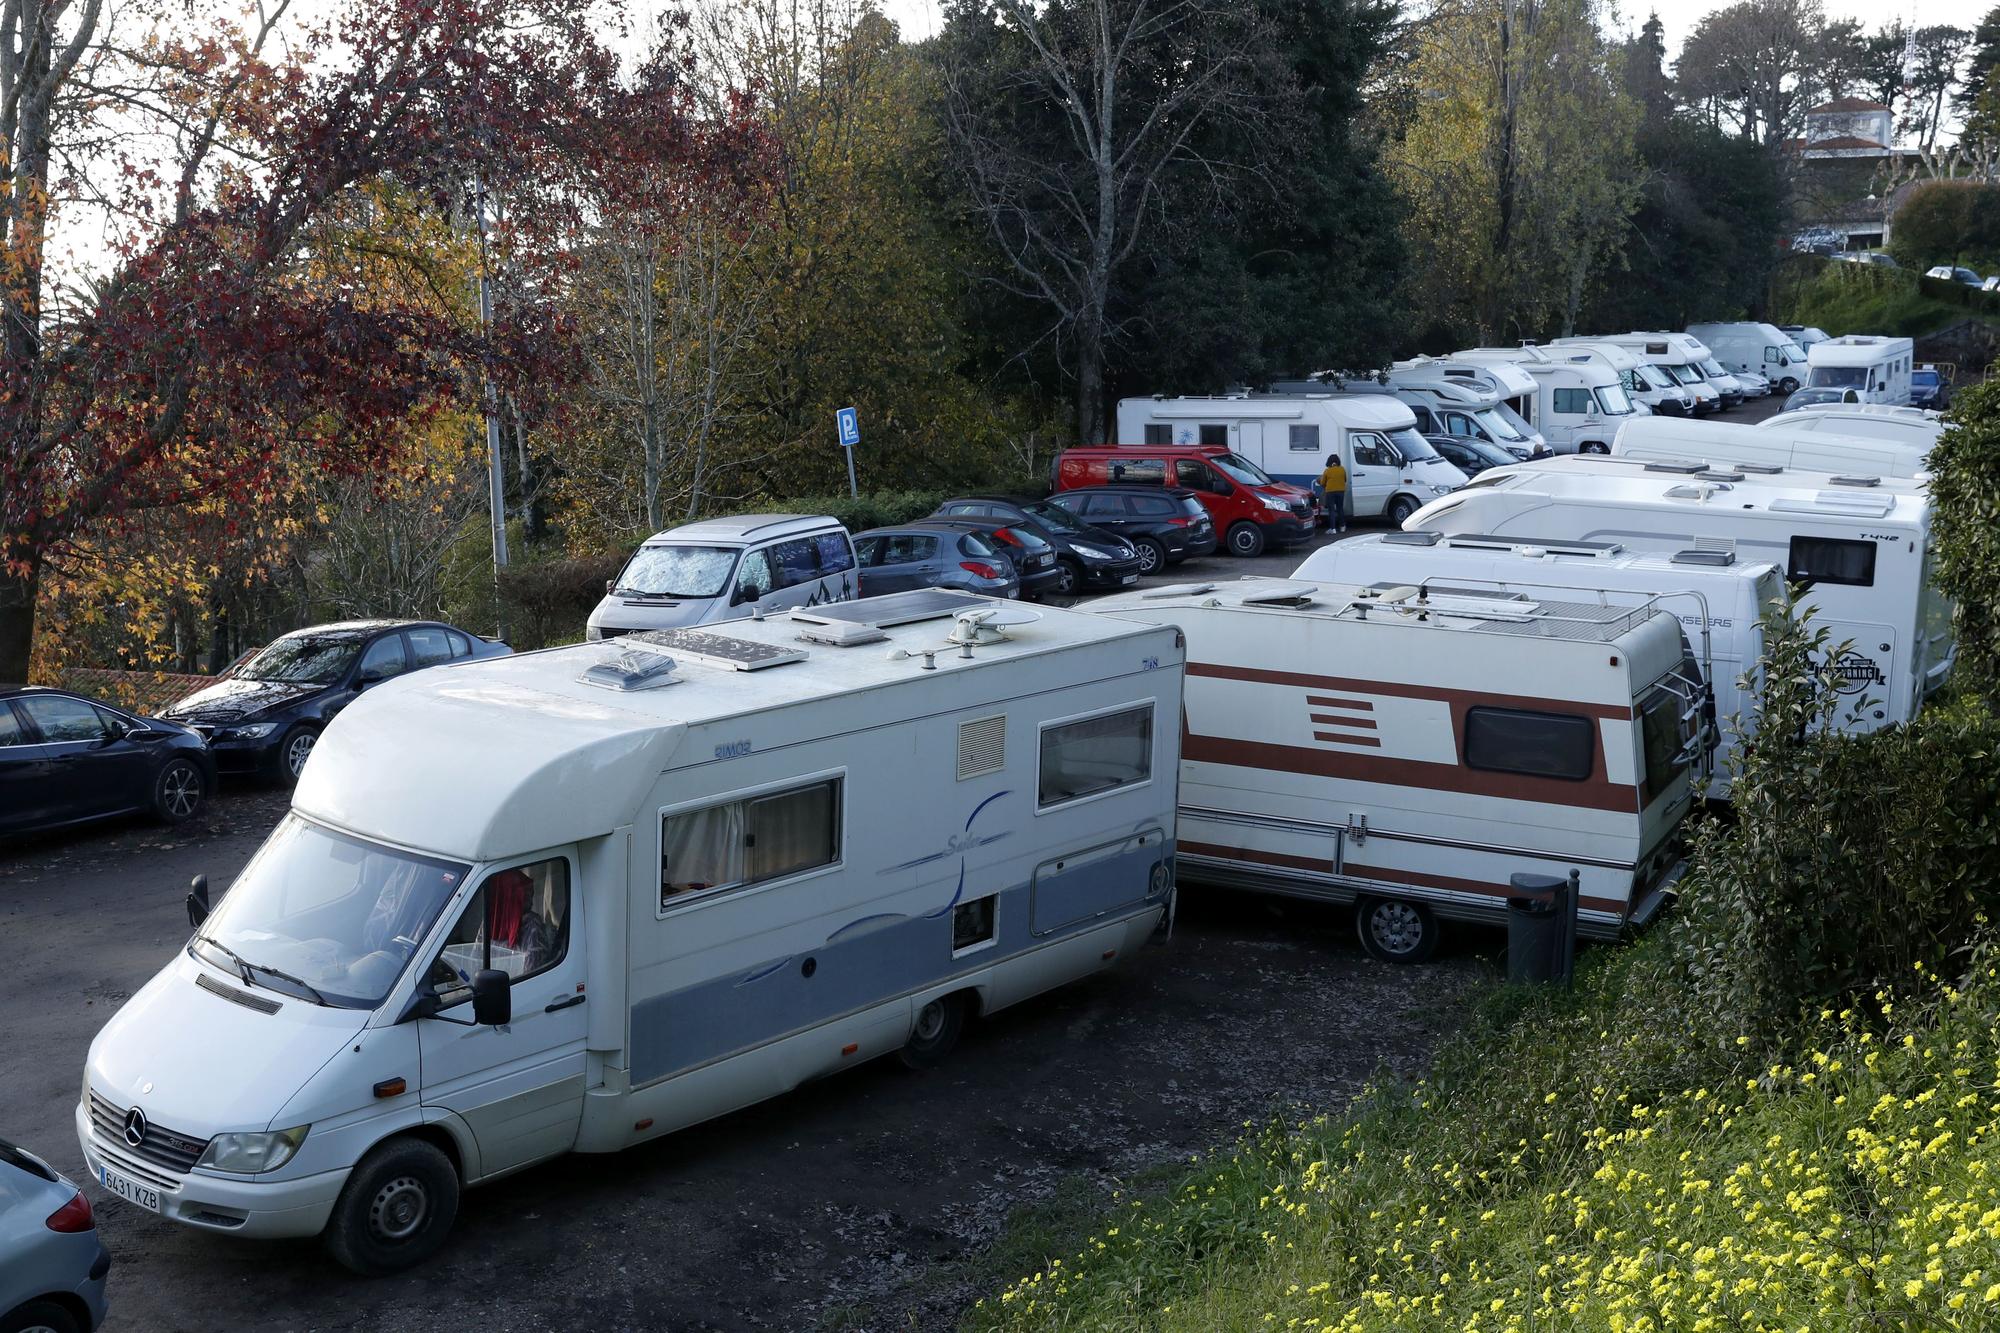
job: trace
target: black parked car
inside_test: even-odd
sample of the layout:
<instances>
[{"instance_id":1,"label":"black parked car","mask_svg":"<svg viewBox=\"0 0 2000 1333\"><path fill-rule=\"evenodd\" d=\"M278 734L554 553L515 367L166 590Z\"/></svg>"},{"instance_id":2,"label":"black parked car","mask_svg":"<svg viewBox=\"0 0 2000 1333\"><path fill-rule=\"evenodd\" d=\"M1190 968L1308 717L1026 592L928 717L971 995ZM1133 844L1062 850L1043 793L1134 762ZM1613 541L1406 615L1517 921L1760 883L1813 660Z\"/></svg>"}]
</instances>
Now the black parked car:
<instances>
[{"instance_id":1,"label":"black parked car","mask_svg":"<svg viewBox=\"0 0 2000 1333\"><path fill-rule=\"evenodd\" d=\"M1019 580L1019 595L1024 599L1042 597L1056 588L1060 575L1055 547L1027 525L1016 526L998 518L967 516L925 518L924 525L979 533L1013 565Z\"/></svg>"},{"instance_id":2,"label":"black parked car","mask_svg":"<svg viewBox=\"0 0 2000 1333\"><path fill-rule=\"evenodd\" d=\"M1509 466L1523 460L1515 451L1480 439L1442 435L1431 435L1425 437L1439 453L1469 478L1491 467Z\"/></svg>"},{"instance_id":3,"label":"black parked car","mask_svg":"<svg viewBox=\"0 0 2000 1333\"><path fill-rule=\"evenodd\" d=\"M973 496L947 500L934 512L936 517L992 518L1034 531L1056 549L1059 575L1054 591L1069 596L1087 588L1115 588L1136 583L1143 563L1135 547L1117 534L1088 525L1069 512L1046 501L1032 501L990 496Z\"/></svg>"},{"instance_id":4,"label":"black parked car","mask_svg":"<svg viewBox=\"0 0 2000 1333\"><path fill-rule=\"evenodd\" d=\"M509 646L436 622L365 620L316 626L283 635L239 665L228 677L174 704L164 716L202 732L221 771L257 773L281 781L296 781L323 726L364 690L408 671L442 664L511 653Z\"/></svg>"},{"instance_id":5,"label":"black parked car","mask_svg":"<svg viewBox=\"0 0 2000 1333\"><path fill-rule=\"evenodd\" d=\"M1912 406L1941 411L1949 406L1949 385L1938 368L1932 365L1919 365L1912 372L1910 402Z\"/></svg>"},{"instance_id":6,"label":"black parked car","mask_svg":"<svg viewBox=\"0 0 2000 1333\"><path fill-rule=\"evenodd\" d=\"M1139 555L1142 573L1150 574L1188 558L1212 554L1219 544L1209 513L1194 490L1178 487L1106 485L1063 490L1051 496L1046 504L1064 510L1093 527L1109 531L1131 542Z\"/></svg>"},{"instance_id":7,"label":"black parked car","mask_svg":"<svg viewBox=\"0 0 2000 1333\"><path fill-rule=\"evenodd\" d=\"M167 823L181 823L196 814L214 785L215 767L201 736L192 728L123 711L60 689L0 686L0 833L37 831L114 815L148 811Z\"/></svg>"}]
</instances>

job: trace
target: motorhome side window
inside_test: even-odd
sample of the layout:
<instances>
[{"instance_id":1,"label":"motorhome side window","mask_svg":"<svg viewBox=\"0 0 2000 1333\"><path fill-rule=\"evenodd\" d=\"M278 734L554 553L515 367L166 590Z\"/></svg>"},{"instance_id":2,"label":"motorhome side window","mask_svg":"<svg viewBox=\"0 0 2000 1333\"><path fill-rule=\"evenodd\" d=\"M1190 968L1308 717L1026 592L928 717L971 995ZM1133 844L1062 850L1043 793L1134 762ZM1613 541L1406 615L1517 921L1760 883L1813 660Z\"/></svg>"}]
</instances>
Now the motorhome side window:
<instances>
[{"instance_id":1,"label":"motorhome side window","mask_svg":"<svg viewBox=\"0 0 2000 1333\"><path fill-rule=\"evenodd\" d=\"M1038 807L1044 809L1125 786L1147 782L1151 773L1153 710L1150 704L1081 720L1047 726L1041 731Z\"/></svg>"},{"instance_id":2,"label":"motorhome side window","mask_svg":"<svg viewBox=\"0 0 2000 1333\"><path fill-rule=\"evenodd\" d=\"M1316 424L1290 424L1289 429L1289 450L1318 453L1320 449L1320 427Z\"/></svg>"},{"instance_id":3,"label":"motorhome side window","mask_svg":"<svg viewBox=\"0 0 2000 1333\"><path fill-rule=\"evenodd\" d=\"M1400 457L1392 453L1388 440L1372 432L1353 432L1350 437L1354 463L1359 466L1373 465L1394 467L1401 463Z\"/></svg>"},{"instance_id":4,"label":"motorhome side window","mask_svg":"<svg viewBox=\"0 0 2000 1333\"><path fill-rule=\"evenodd\" d=\"M1799 536L1794 536L1790 542L1787 576L1790 581L1810 586L1818 583L1855 586L1873 586L1877 548L1874 542Z\"/></svg>"},{"instance_id":5,"label":"motorhome side window","mask_svg":"<svg viewBox=\"0 0 2000 1333\"><path fill-rule=\"evenodd\" d=\"M1589 718L1576 715L1476 706L1468 710L1465 723L1464 758L1467 767L1481 770L1576 781L1589 779L1594 769L1595 730Z\"/></svg>"},{"instance_id":6,"label":"motorhome side window","mask_svg":"<svg viewBox=\"0 0 2000 1333\"><path fill-rule=\"evenodd\" d=\"M493 872L484 879L449 935L431 969L430 982L440 997L450 1004L468 994L474 973L489 968L503 971L515 982L553 968L566 955L570 909L569 865L565 858L558 857Z\"/></svg>"},{"instance_id":7,"label":"motorhome side window","mask_svg":"<svg viewBox=\"0 0 2000 1333\"><path fill-rule=\"evenodd\" d=\"M1228 447L1228 427L1226 423L1204 423L1199 426L1199 444L1205 446Z\"/></svg>"},{"instance_id":8,"label":"motorhome side window","mask_svg":"<svg viewBox=\"0 0 2000 1333\"><path fill-rule=\"evenodd\" d=\"M1650 801L1668 788L1677 774L1687 766L1688 756L1682 733L1683 700L1671 690L1660 688L1650 694L1641 707L1642 736L1646 778L1646 799Z\"/></svg>"},{"instance_id":9,"label":"motorhome side window","mask_svg":"<svg viewBox=\"0 0 2000 1333\"><path fill-rule=\"evenodd\" d=\"M1553 410L1560 413L1583 414L1591 410L1592 402L1589 390L1577 388L1558 388L1553 391Z\"/></svg>"},{"instance_id":10,"label":"motorhome side window","mask_svg":"<svg viewBox=\"0 0 2000 1333\"><path fill-rule=\"evenodd\" d=\"M663 816L661 840L661 910L693 895L767 882L835 863L840 857L841 780L831 779L788 790L755 795Z\"/></svg>"},{"instance_id":11,"label":"motorhome side window","mask_svg":"<svg viewBox=\"0 0 2000 1333\"><path fill-rule=\"evenodd\" d=\"M1144 426L1143 443L1150 446L1169 445L1173 443L1171 425L1163 423L1149 423Z\"/></svg>"}]
</instances>

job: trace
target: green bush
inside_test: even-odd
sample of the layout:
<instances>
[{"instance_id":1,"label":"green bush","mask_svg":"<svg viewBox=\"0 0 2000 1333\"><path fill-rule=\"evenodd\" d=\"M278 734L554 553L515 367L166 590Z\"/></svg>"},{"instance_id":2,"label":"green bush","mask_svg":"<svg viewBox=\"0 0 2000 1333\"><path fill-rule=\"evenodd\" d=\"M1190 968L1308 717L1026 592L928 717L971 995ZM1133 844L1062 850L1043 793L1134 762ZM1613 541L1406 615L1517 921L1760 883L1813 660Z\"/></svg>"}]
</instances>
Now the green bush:
<instances>
[{"instance_id":1,"label":"green bush","mask_svg":"<svg viewBox=\"0 0 2000 1333\"><path fill-rule=\"evenodd\" d=\"M1001 478L988 485L945 489L914 489L865 492L856 498L840 494L792 497L782 502L785 512L829 515L839 520L851 532L906 523L931 515L943 502L958 495L973 494L1039 495L1047 492L1047 482L1021 478Z\"/></svg>"},{"instance_id":2,"label":"green bush","mask_svg":"<svg viewBox=\"0 0 2000 1333\"><path fill-rule=\"evenodd\" d=\"M1954 403L1944 434L1930 456L1933 521L1934 577L1939 589L1956 602L1956 627L1961 678L1990 695L2000 696L2000 596L2000 388L1991 380L1963 392Z\"/></svg>"},{"instance_id":3,"label":"green bush","mask_svg":"<svg viewBox=\"0 0 2000 1333\"><path fill-rule=\"evenodd\" d=\"M1989 293L1949 280L1925 278L1915 271L1849 263L1811 256L1797 256L1783 264L1771 288L1775 322L1815 325L1837 336L1849 333L1873 333L1897 336L1922 336L1968 317L2000 320L2000 293Z\"/></svg>"},{"instance_id":4,"label":"green bush","mask_svg":"<svg viewBox=\"0 0 2000 1333\"><path fill-rule=\"evenodd\" d=\"M510 642L518 651L575 641L583 636L590 611L604 595L606 583L621 571L629 553L611 552L590 555L544 559L511 567L500 574L499 585Z\"/></svg>"}]
</instances>

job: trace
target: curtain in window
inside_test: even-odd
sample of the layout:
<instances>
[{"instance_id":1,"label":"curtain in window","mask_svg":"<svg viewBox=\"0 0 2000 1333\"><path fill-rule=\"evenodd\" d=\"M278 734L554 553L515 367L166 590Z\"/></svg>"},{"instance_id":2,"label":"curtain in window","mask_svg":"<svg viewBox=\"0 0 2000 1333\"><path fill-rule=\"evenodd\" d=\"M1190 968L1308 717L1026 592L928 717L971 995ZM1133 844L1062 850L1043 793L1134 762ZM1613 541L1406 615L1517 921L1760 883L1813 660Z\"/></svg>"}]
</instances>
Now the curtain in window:
<instances>
[{"instance_id":1,"label":"curtain in window","mask_svg":"<svg viewBox=\"0 0 2000 1333\"><path fill-rule=\"evenodd\" d=\"M673 815L664 819L662 834L662 900L677 894L741 882L747 878L745 811L741 803L733 802L719 806Z\"/></svg>"},{"instance_id":2,"label":"curtain in window","mask_svg":"<svg viewBox=\"0 0 2000 1333\"><path fill-rule=\"evenodd\" d=\"M768 879L833 861L834 785L827 783L808 788L753 800L748 803L748 876L752 881Z\"/></svg>"}]
</instances>

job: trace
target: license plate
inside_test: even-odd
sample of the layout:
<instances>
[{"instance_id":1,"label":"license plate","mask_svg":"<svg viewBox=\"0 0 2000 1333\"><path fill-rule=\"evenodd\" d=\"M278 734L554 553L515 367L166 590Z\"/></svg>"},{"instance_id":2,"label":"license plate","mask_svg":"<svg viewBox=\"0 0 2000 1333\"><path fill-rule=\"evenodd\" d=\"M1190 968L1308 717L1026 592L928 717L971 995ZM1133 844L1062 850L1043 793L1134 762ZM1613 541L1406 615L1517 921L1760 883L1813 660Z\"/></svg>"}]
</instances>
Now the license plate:
<instances>
[{"instance_id":1,"label":"license plate","mask_svg":"<svg viewBox=\"0 0 2000 1333\"><path fill-rule=\"evenodd\" d=\"M1138 576L1134 573L1123 576L1120 580L1121 585L1126 585L1135 584Z\"/></svg>"},{"instance_id":2,"label":"license plate","mask_svg":"<svg viewBox=\"0 0 2000 1333\"><path fill-rule=\"evenodd\" d=\"M150 1211L157 1213L161 1211L160 1191L131 1180L100 1165L99 1171L100 1183L108 1192Z\"/></svg>"}]
</instances>

